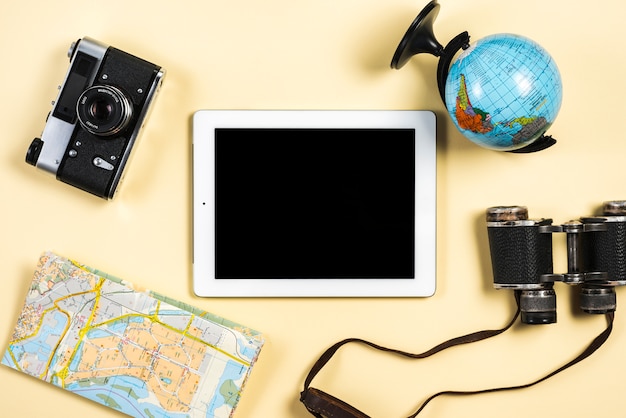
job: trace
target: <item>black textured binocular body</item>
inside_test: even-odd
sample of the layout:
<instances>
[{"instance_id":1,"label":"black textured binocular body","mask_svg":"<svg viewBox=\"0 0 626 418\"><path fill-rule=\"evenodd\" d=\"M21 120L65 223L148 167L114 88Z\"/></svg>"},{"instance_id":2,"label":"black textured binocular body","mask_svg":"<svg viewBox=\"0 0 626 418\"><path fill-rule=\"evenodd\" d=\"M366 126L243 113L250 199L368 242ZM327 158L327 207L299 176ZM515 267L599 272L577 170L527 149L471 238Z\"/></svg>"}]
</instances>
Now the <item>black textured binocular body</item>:
<instances>
[{"instance_id":1,"label":"black textured binocular body","mask_svg":"<svg viewBox=\"0 0 626 418\"><path fill-rule=\"evenodd\" d=\"M530 324L544 324L556 322L556 295L553 288L555 282L559 281L574 285L580 285L580 307L584 312L602 314L616 310L616 297L614 287L626 284L626 201L604 202L602 215L586 217L560 225L553 225L552 219L529 219L527 207L520 206L501 206L488 208L486 215L494 284L496 289L511 289L519 292L522 322ZM568 272L560 274L553 273L552 233L566 233Z\"/></svg>"}]
</instances>

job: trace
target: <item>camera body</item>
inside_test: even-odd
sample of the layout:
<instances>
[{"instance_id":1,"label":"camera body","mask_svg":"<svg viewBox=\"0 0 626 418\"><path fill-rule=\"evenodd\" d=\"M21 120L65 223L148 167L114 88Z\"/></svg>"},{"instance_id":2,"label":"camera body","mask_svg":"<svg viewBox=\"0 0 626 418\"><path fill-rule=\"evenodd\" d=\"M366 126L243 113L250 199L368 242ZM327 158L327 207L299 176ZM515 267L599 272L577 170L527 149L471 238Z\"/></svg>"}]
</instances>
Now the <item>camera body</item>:
<instances>
[{"instance_id":1,"label":"camera body","mask_svg":"<svg viewBox=\"0 0 626 418\"><path fill-rule=\"evenodd\" d=\"M148 115L166 72L159 66L90 38L84 37L73 44L69 51L70 67L63 84L59 88L59 94L48 117L41 137L33 140L26 154L26 162L54 175L59 180L105 199L112 199L123 177L124 171L136 146L140 131Z\"/></svg>"},{"instance_id":2,"label":"camera body","mask_svg":"<svg viewBox=\"0 0 626 418\"><path fill-rule=\"evenodd\" d=\"M615 311L616 307L615 287L626 285L626 201L610 201L603 204L603 215L585 217L559 225L553 225L551 219L529 219L527 209L522 206L503 206L487 208L486 217L494 283L495 289L511 289L519 292L522 322L530 324L544 324L556 322L556 294L553 288L556 281L580 286L580 309L587 313L602 314ZM552 233L565 233L567 246L567 272L560 274L553 273Z\"/></svg>"}]
</instances>

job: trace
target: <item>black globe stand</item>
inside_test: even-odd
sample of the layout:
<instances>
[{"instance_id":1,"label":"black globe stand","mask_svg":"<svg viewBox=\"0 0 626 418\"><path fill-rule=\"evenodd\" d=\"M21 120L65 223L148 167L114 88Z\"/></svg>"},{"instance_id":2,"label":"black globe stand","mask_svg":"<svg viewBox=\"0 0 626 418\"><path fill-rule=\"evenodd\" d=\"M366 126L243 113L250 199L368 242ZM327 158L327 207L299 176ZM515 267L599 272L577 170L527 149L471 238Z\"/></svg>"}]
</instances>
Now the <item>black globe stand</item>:
<instances>
[{"instance_id":1,"label":"black globe stand","mask_svg":"<svg viewBox=\"0 0 626 418\"><path fill-rule=\"evenodd\" d=\"M543 134L532 143L522 148L515 150L509 151L505 151L512 153L531 153L543 150L553 145L557 142L551 135L547 135Z\"/></svg>"},{"instance_id":2,"label":"black globe stand","mask_svg":"<svg viewBox=\"0 0 626 418\"><path fill-rule=\"evenodd\" d=\"M432 0L417 16L401 40L396 50L391 62L391 67L395 69L399 69L405 65L413 55L421 53L428 53L438 57L442 55L444 51L444 47L434 38L433 25L435 20L438 15L440 7L436 0Z\"/></svg>"},{"instance_id":3,"label":"black globe stand","mask_svg":"<svg viewBox=\"0 0 626 418\"><path fill-rule=\"evenodd\" d=\"M417 16L401 40L395 52L391 62L392 69L400 69L409 61L412 56L423 53L427 53L440 58L437 71L437 80L439 92L442 100L445 105L445 84L451 63L458 50L469 48L469 34L466 32L459 34L448 43L445 48L439 43L434 35L433 25L440 9L440 5L436 0L432 0L427 5Z\"/></svg>"},{"instance_id":4,"label":"black globe stand","mask_svg":"<svg viewBox=\"0 0 626 418\"><path fill-rule=\"evenodd\" d=\"M445 106L445 86L451 63L457 52L462 49L464 50L469 48L469 40L470 38L468 32L463 32L451 40L446 46L443 53L440 57L437 70L437 80L440 96Z\"/></svg>"},{"instance_id":5,"label":"black globe stand","mask_svg":"<svg viewBox=\"0 0 626 418\"><path fill-rule=\"evenodd\" d=\"M470 37L467 31L455 36L444 48L436 39L433 28L434 22L439 13L440 6L437 0L431 0L421 11L414 20L401 40L391 60L391 69L401 69L414 55L426 53L439 57L437 72L437 83L440 96L445 106L445 86L451 64L455 56L460 50L469 48ZM540 151L554 145L557 141L550 136L543 135L524 148L506 152L515 153L530 153Z\"/></svg>"}]
</instances>

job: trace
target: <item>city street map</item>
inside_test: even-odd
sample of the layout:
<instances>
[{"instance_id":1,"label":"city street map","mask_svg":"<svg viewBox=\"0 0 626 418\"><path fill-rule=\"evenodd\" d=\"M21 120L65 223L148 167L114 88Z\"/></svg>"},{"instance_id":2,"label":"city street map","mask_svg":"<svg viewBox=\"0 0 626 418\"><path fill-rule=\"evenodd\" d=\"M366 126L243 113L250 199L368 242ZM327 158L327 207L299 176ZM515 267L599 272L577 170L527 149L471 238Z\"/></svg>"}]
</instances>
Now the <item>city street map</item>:
<instances>
[{"instance_id":1,"label":"city street map","mask_svg":"<svg viewBox=\"0 0 626 418\"><path fill-rule=\"evenodd\" d=\"M2 364L134 417L164 418L197 417L231 417L240 398L241 393L263 344L263 338L258 332L150 291L136 288L132 284L51 253L45 253L41 258L7 349L2 358Z\"/></svg>"}]
</instances>

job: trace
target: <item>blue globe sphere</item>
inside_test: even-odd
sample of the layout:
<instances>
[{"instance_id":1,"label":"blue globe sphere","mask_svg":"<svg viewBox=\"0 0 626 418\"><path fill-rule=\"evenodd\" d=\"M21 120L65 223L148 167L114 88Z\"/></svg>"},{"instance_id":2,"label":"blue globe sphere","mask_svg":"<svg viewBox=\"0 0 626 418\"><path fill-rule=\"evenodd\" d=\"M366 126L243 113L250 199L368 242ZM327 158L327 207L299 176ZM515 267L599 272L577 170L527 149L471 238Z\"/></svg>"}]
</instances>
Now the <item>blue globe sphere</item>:
<instances>
[{"instance_id":1,"label":"blue globe sphere","mask_svg":"<svg viewBox=\"0 0 626 418\"><path fill-rule=\"evenodd\" d=\"M445 102L447 110L456 126L464 136L478 145L494 150L509 151L520 149L532 143L544 134L554 121L562 104L562 83L559 71L552 57L537 43L522 36L510 34L495 34L477 41L459 55L450 67L445 84Z\"/></svg>"}]
</instances>

